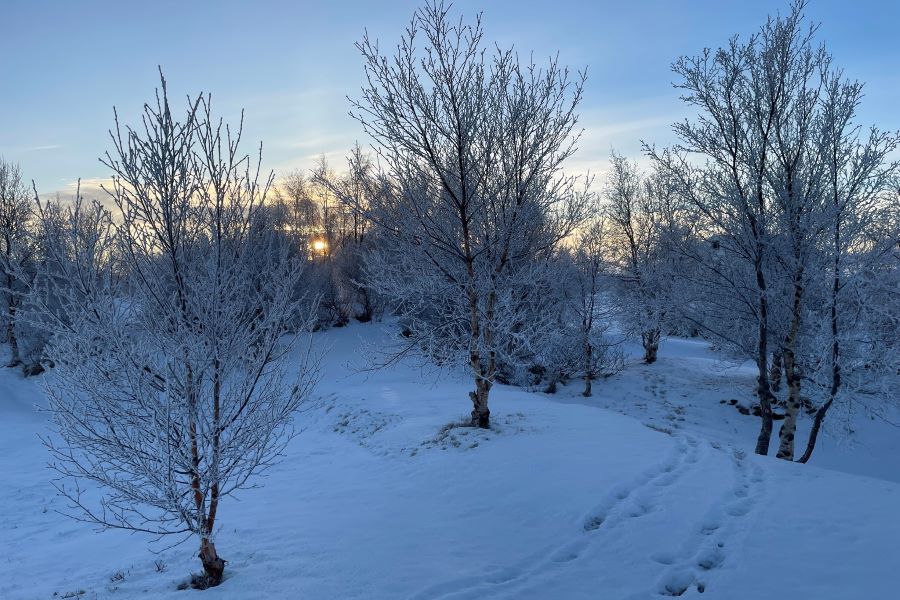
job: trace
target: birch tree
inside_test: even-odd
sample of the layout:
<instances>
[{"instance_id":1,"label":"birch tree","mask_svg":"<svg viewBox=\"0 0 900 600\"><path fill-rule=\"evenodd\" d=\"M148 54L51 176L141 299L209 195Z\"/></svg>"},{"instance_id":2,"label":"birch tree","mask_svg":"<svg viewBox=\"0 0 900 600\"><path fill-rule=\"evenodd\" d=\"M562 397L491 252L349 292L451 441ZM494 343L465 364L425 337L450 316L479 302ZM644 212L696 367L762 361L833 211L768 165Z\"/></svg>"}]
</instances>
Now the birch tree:
<instances>
[{"instance_id":1,"label":"birch tree","mask_svg":"<svg viewBox=\"0 0 900 600\"><path fill-rule=\"evenodd\" d=\"M296 337L284 335L299 317L293 293L302 262L291 258L284 237L261 225L258 216L270 179L259 183L258 164L239 151L241 128L233 129L213 117L207 94L192 99L180 120L171 112L164 78L155 103L145 106L140 128L117 125L111 133L113 148L102 161L113 173L113 185L107 190L115 207L116 224L100 213L70 213L70 221L82 223L81 234L52 249L56 273L48 280L67 282L55 288L63 311L45 313L53 335L47 353L55 364L49 384L51 413L59 435L45 440L63 477L58 490L71 500L77 518L106 527L166 535L196 535L204 573L193 580L197 588L220 584L225 565L215 546L221 501L254 481L254 476L273 463L291 436L291 416L308 393L314 377L313 365L290 351ZM114 278L108 249L118 245L124 279ZM97 502L82 486L85 481L98 485L103 494Z\"/></svg>"},{"instance_id":2,"label":"birch tree","mask_svg":"<svg viewBox=\"0 0 900 600\"><path fill-rule=\"evenodd\" d=\"M784 309L783 327L774 327L779 333L777 351L781 358L787 389L784 420L779 432L778 458L793 460L796 426L801 406L802 361L798 351L805 312L807 289L814 274L807 270L815 261L824 224L823 197L824 164L818 146L821 121L819 114L823 77L830 69L830 59L823 47L813 48L812 43L813 26L807 32L794 32L805 36L792 52L784 52L784 60L790 61L783 67L785 92L779 123L774 128L771 148L772 162L769 185L774 202L773 227L778 232L773 241L774 259L784 285L776 300ZM784 30L782 43L789 48L791 31ZM799 14L795 28L799 28L801 18Z\"/></svg>"},{"instance_id":3,"label":"birch tree","mask_svg":"<svg viewBox=\"0 0 900 600\"><path fill-rule=\"evenodd\" d=\"M812 457L820 430L831 407L843 396L865 392L878 394L880 385L896 377L900 364L892 349L900 321L900 286L896 275L900 266L900 221L896 212L889 207L897 205L896 177L900 163L889 158L900 145L900 135L872 127L866 130L854 121L863 93L861 82L845 79L841 70L825 73L818 127L820 134L818 149L823 161L824 217L820 267L823 276L819 281L823 289L814 311L813 348L817 349L811 361L810 378L824 393L822 403L817 407L804 451L798 461L805 463Z\"/></svg>"},{"instance_id":4,"label":"birch tree","mask_svg":"<svg viewBox=\"0 0 900 600\"><path fill-rule=\"evenodd\" d=\"M384 55L378 43L366 37L357 45L365 60L367 83L352 112L373 139L394 188L365 212L371 221L385 230L382 250L367 267L373 284L405 314L410 343L446 353L454 360L465 357L476 387L470 394L472 426L490 427L489 395L508 344L500 341L499 332L515 332L519 342L537 325L514 313L523 302L512 291L533 289L533 260L551 251L581 220L585 197L576 190L574 178L561 175L561 163L575 151L577 114L584 79L574 78L554 58L545 66L520 62L514 51L497 49L490 57L483 51L481 17L471 24L451 19L443 3L433 2L416 11L394 55Z\"/></svg>"},{"instance_id":5,"label":"birch tree","mask_svg":"<svg viewBox=\"0 0 900 600\"><path fill-rule=\"evenodd\" d=\"M865 279L893 242L889 235L876 241L864 241L859 231L877 229L873 206L881 206L896 166L886 160L897 145L896 137L873 129L865 140L852 120L861 96L861 85L845 80L824 48L813 43L817 27L804 21L805 2L797 1L787 17L770 18L759 34L742 43L735 38L725 49L675 63L687 101L700 109L699 117L674 127L682 142L675 150L649 154L678 184L680 191L694 210L695 232L708 243L693 252L696 297L682 309L710 336L744 357L753 357L757 365L757 392L762 420L756 451L767 454L772 427L772 406L777 400L771 383L779 380L783 368L787 389L777 457L793 461L803 381L822 381L823 364L830 364L830 385L813 425L810 453L823 418L841 386L841 338L854 335L841 327L842 311L862 315L867 302L850 300L858 293L848 283L855 278ZM818 324L832 322L831 332L826 334ZM818 349L830 347L831 357L824 359ZM832 306L833 315L822 314L821 306ZM854 354L856 362L869 363L861 354ZM854 351L863 352L864 344L853 343ZM857 220L866 224L858 229L853 224Z\"/></svg>"},{"instance_id":6,"label":"birch tree","mask_svg":"<svg viewBox=\"0 0 900 600\"><path fill-rule=\"evenodd\" d=\"M757 397L760 407L761 424L755 452L767 455L773 427L772 407L775 399L768 376L774 336L771 311L776 207L771 185L777 173L775 147L789 116L796 81L802 77L815 29L804 25L802 2L794 2L789 16L770 18L759 33L742 42L735 36L725 48L679 59L672 68L680 78L676 86L684 92L683 101L698 109L698 116L673 126L681 143L669 153L647 149L661 171L674 182L695 211L696 230L714 251L693 254L700 271L696 277L709 287L705 294L722 293L702 301L722 307L717 324L693 316L693 322L720 342L755 361L757 369Z\"/></svg>"}]
</instances>

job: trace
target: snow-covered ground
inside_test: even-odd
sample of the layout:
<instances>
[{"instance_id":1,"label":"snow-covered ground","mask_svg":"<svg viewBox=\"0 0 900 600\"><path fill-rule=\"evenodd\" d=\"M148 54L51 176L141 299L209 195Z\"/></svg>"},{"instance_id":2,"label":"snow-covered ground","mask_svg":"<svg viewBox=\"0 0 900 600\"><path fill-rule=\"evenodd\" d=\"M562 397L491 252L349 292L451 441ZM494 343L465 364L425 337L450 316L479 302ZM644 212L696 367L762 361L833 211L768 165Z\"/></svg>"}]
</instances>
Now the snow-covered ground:
<instances>
[{"instance_id":1,"label":"snow-covered ground","mask_svg":"<svg viewBox=\"0 0 900 600\"><path fill-rule=\"evenodd\" d=\"M595 398L580 398L575 383L552 396L499 386L491 397L494 432L448 427L466 416L468 383L459 376L404 364L365 374L353 369L367 343L379 344L387 334L383 325L357 326L316 334L316 346L327 349L317 401L297 418L305 429L258 487L225 502L220 512L219 553L229 561L224 585L204 592L175 590L198 565L194 541L169 549L170 539L147 546L147 537L114 531L100 533L56 513L65 506L54 494L38 434L46 433L39 382L0 371L0 599L99 598L280 598L341 599L581 598L638 599L672 595L726 599L887 599L900 597L900 517L900 430L858 416L849 422L856 444L826 434L808 466L751 455L759 419L740 414L727 400L750 400L753 372L720 362L702 342L666 339L657 365L632 364L616 377L595 384Z\"/></svg>"}]
</instances>

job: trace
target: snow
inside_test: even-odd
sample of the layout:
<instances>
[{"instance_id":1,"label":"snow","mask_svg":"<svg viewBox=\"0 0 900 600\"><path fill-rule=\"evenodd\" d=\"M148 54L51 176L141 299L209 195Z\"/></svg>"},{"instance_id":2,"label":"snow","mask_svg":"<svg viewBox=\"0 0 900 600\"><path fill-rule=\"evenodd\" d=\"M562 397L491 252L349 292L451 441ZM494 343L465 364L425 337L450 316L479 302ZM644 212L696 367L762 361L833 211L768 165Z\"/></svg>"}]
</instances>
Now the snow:
<instances>
[{"instance_id":1,"label":"snow","mask_svg":"<svg viewBox=\"0 0 900 600\"><path fill-rule=\"evenodd\" d=\"M194 540L177 546L116 530L97 534L91 527L56 513L66 506L53 492L39 435L47 435L39 380L24 380L6 369L0 378L0 598L181 598L194 593L206 598L410 598L590 598L639 599L675 595L732 600L771 598L801 599L892 598L900 594L896 540L900 539L900 436L893 427L855 415L848 417L858 443L850 444L835 435L824 435L810 465L798 465L750 454L759 420L719 401L750 398L753 371L723 362L705 344L690 340L664 339L657 365L629 364L624 372L594 385L595 398L581 398L575 382L553 396L500 386L491 397L495 430L487 432L447 426L466 417L468 382L458 374L404 363L371 373L353 368L369 344L383 344L391 329L384 325L356 325L315 334L316 347L326 349L317 397L296 420L303 430L257 488L225 501L220 512L219 553L228 560L225 583L205 592L175 590L198 565Z\"/></svg>"}]
</instances>

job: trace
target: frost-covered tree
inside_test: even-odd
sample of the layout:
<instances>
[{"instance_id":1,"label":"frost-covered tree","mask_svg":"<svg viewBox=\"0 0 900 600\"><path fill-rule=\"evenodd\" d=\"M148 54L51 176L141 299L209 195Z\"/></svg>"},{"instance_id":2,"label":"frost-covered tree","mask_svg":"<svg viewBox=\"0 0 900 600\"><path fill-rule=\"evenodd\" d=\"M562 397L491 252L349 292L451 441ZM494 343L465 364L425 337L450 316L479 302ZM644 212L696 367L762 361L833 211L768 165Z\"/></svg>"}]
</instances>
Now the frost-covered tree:
<instances>
[{"instance_id":1,"label":"frost-covered tree","mask_svg":"<svg viewBox=\"0 0 900 600\"><path fill-rule=\"evenodd\" d=\"M295 170L288 173L273 187L273 203L284 213L279 217L283 220L288 232L296 237L299 245L308 245L322 227L320 209L313 197L312 184L302 171Z\"/></svg>"},{"instance_id":2,"label":"frost-covered tree","mask_svg":"<svg viewBox=\"0 0 900 600\"><path fill-rule=\"evenodd\" d=\"M33 257L31 233L29 228L32 218L32 202L27 188L22 179L19 166L0 158L0 298L2 302L0 320L4 325L4 337L10 349L10 360L7 367L15 367L23 364L18 331L19 312L22 302L28 275L29 263Z\"/></svg>"},{"instance_id":3,"label":"frost-covered tree","mask_svg":"<svg viewBox=\"0 0 900 600\"><path fill-rule=\"evenodd\" d=\"M821 155L823 196L821 235L812 294L817 294L811 305L808 380L822 391L822 401L816 409L809 438L799 462L808 462L814 450L820 429L830 408L843 397L889 397L900 370L896 332L900 326L900 219L897 209L896 176L900 163L888 159L900 144L900 136L873 128L865 130L855 123L856 112L864 91L861 83L844 79L842 71L833 70L825 74L817 125L819 136L816 150Z\"/></svg>"},{"instance_id":4,"label":"frost-covered tree","mask_svg":"<svg viewBox=\"0 0 900 600\"><path fill-rule=\"evenodd\" d=\"M24 288L17 326L20 331L20 338L26 340L27 356L23 369L24 375L37 375L43 373L47 365L52 363L46 355L45 346L56 321L66 319L67 308L63 306L64 298L73 295L77 289L84 289L82 278L72 276L84 274L60 269L67 263L60 262L65 255L67 261L75 260L74 253L94 249L97 245L88 238L101 236L101 232L109 224L108 213L97 201L86 205L80 196L80 181L73 201L63 201L57 196L53 201L41 202L35 191L31 235L33 263L17 270L16 275ZM108 242L104 247L103 261L111 267L116 253ZM110 235L107 229L102 234L108 241Z\"/></svg>"},{"instance_id":5,"label":"frost-covered tree","mask_svg":"<svg viewBox=\"0 0 900 600\"><path fill-rule=\"evenodd\" d=\"M268 182L258 183L258 164L239 151L240 133L212 117L209 96L197 96L180 119L172 114L164 80L154 103L145 107L140 128L116 126L111 133L113 148L102 161L114 173L109 195L114 205L115 221L99 209L79 204L66 213L69 233L50 245L52 270L46 278L56 302L45 311L46 327L53 333L46 352L55 366L49 379L50 409L58 435L46 439L58 471L64 476L58 490L72 501L77 517L99 525L161 535L197 535L204 573L194 581L200 587L219 584L225 565L215 546L220 501L252 482L254 476L273 462L290 437L292 414L308 393L315 371L303 357L290 352L296 336L285 336L300 318L294 292L303 262L292 257L284 236L261 224L260 213ZM103 496L85 495L84 480L98 485ZM113 249L122 258L119 266L110 261Z\"/></svg>"},{"instance_id":6,"label":"frost-covered tree","mask_svg":"<svg viewBox=\"0 0 900 600\"><path fill-rule=\"evenodd\" d=\"M368 204L367 198L373 194L377 186L376 169L370 155L365 152L359 144L355 144L348 154L346 161L346 170L339 174L332 171L326 159L322 157L312 173L311 182L318 187L321 195L324 227L329 243L336 248L361 243L368 231L371 225L362 214Z\"/></svg>"},{"instance_id":7,"label":"frost-covered tree","mask_svg":"<svg viewBox=\"0 0 900 600\"><path fill-rule=\"evenodd\" d=\"M568 292L566 299L578 335L574 346L580 349L579 373L584 381L583 397L592 396L592 384L597 378L610 375L622 367L622 354L616 351L608 334L616 311L610 307L609 279L607 274L606 235L606 223L602 216L597 216L589 221L576 235L574 246L571 252L571 272L563 274L571 284L564 287Z\"/></svg>"},{"instance_id":8,"label":"frost-covered tree","mask_svg":"<svg viewBox=\"0 0 900 600\"><path fill-rule=\"evenodd\" d=\"M541 263L581 219L585 197L575 190L575 179L561 175L561 163L575 151L576 110L583 85L553 59L544 67L521 62L515 52L499 49L487 56L483 49L480 17L472 24L452 20L444 3L433 2L416 12L394 55L386 57L377 43L366 36L358 45L366 64L367 83L353 111L371 137L389 174L391 191L378 196L364 213L383 230L380 246L368 262L369 283L399 308L410 344L431 354L466 363L473 377L471 425L490 427L489 394L503 363L517 364L523 347L534 343L552 319L527 319L539 313L522 309L539 300Z\"/></svg>"},{"instance_id":9,"label":"frost-covered tree","mask_svg":"<svg viewBox=\"0 0 900 600\"><path fill-rule=\"evenodd\" d=\"M657 174L645 177L640 173L636 164L613 151L610 172L607 183L605 212L607 217L606 260L616 281L616 301L620 308L621 318L627 329L640 338L644 352L643 361L649 364L656 361L661 336L666 325L670 301L666 293L672 275L669 271L670 261L665 243L666 237L665 203L670 190L661 176Z\"/></svg>"},{"instance_id":10,"label":"frost-covered tree","mask_svg":"<svg viewBox=\"0 0 900 600\"><path fill-rule=\"evenodd\" d=\"M785 415L779 434L778 458L793 460L796 426L801 407L802 357L799 349L808 299L806 295L811 279L818 275L809 269L815 263L824 222L824 163L819 147L821 121L819 114L823 76L830 69L830 59L822 47L814 48L812 44L813 26L806 30L801 29L802 15L795 12L796 24L781 32L783 46L789 48L791 35L800 38L793 53L784 52L784 58L791 62L781 69L785 74L783 100L778 123L773 129L771 149L772 164L768 185L773 201L772 229L776 232L772 240L773 270L773 329L776 333L777 353L781 358L788 395L783 402Z\"/></svg>"},{"instance_id":11,"label":"frost-covered tree","mask_svg":"<svg viewBox=\"0 0 900 600\"><path fill-rule=\"evenodd\" d=\"M774 266L779 257L776 246L780 194L787 186L784 161L800 151L796 137L791 138L792 112L804 99L805 89L797 86L814 72L822 55L810 49L815 28L804 27L803 2L796 2L787 17L770 18L760 31L745 41L733 38L725 48L679 59L674 67L685 102L698 109L698 117L674 125L681 144L671 151L648 150L659 170L675 185L692 208L695 234L707 243L694 246L691 256L697 268L693 273L699 296L682 304L687 319L735 353L754 360L757 367L757 396L760 408L761 424L755 452L767 455L773 427L772 407L776 400L768 377L773 344L784 340L773 326Z\"/></svg>"},{"instance_id":12,"label":"frost-covered tree","mask_svg":"<svg viewBox=\"0 0 900 600\"><path fill-rule=\"evenodd\" d=\"M685 100L699 109L699 116L674 127L682 143L673 150L649 153L660 169L669 176L690 208L694 235L704 243L690 245L687 253L696 265L686 282L686 300L677 305L706 334L742 358L753 358L757 365L757 392L762 420L756 451L767 454L772 430L772 406L784 406L784 422L779 433L778 457L793 461L796 424L806 399L800 392L804 381L822 379L822 365L832 363L830 379L840 387L840 333L825 333L822 323L842 321L840 296L855 296L843 283L865 273L891 243L889 235L873 245L882 251L872 255L857 233L844 240L841 230L860 218L869 230L875 223L867 206L883 202L885 187L896 168L884 162L896 145L896 137L873 130L865 143L852 119L860 98L860 85L844 80L823 47L813 46L816 26L805 23L803 1L793 3L789 16L770 19L757 35L742 43L735 37L726 48L676 62ZM786 398L778 400L772 385L784 370ZM813 437L831 404L825 399ZM835 318L822 313L822 306L833 306ZM819 350L831 347L832 358L825 360Z\"/></svg>"},{"instance_id":13,"label":"frost-covered tree","mask_svg":"<svg viewBox=\"0 0 900 600\"><path fill-rule=\"evenodd\" d=\"M313 172L312 179L322 199L325 240L328 249L319 266L327 276L327 292L324 296L323 304L329 305L343 324L353 317L362 322L369 322L379 309L378 295L364 281L363 270L363 259L374 241L371 229L371 224L365 216L370 197L380 192L381 187L372 158L357 144L351 150L347 158L347 170L339 175L331 170L323 158Z\"/></svg>"}]
</instances>

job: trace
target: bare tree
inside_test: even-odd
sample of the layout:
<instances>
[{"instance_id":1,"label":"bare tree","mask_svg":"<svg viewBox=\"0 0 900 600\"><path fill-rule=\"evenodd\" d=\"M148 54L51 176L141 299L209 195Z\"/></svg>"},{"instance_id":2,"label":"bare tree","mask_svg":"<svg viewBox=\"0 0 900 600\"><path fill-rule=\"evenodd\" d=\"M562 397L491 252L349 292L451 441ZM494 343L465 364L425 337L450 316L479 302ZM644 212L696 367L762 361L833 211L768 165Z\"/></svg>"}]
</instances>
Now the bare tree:
<instances>
[{"instance_id":1,"label":"bare tree","mask_svg":"<svg viewBox=\"0 0 900 600\"><path fill-rule=\"evenodd\" d=\"M666 323L669 300L664 292L671 274L666 272L668 264L664 247L665 235L664 203L669 189L658 175L642 176L636 164L613 152L606 193L607 203L605 209L608 219L608 232L606 236L606 258L612 274L619 281L617 299L620 306L624 325L640 337L644 352L644 363L656 362L661 336Z\"/></svg>"},{"instance_id":2,"label":"bare tree","mask_svg":"<svg viewBox=\"0 0 900 600\"><path fill-rule=\"evenodd\" d=\"M877 389L879 384L894 377L898 371L897 358L891 356L891 331L896 332L900 319L896 273L900 263L898 217L888 207L897 204L895 179L900 163L888 159L900 144L900 136L873 128L866 132L853 121L864 90L861 82L845 80L840 70L825 72L818 117L819 143L816 149L823 158L823 235L818 266L824 275L818 281L825 289L815 306L813 323L827 323L827 327L816 327L811 334L813 348L827 350L813 353L819 360L811 360L810 378L826 391L824 400L816 410L805 450L797 462L805 463L811 458L823 423L830 408L848 388L851 394Z\"/></svg>"},{"instance_id":3,"label":"bare tree","mask_svg":"<svg viewBox=\"0 0 900 600\"><path fill-rule=\"evenodd\" d=\"M308 178L300 171L292 171L276 183L273 189L273 198L275 206L283 213L279 216L284 223L287 233L294 237L299 246L309 246L322 229L322 218L320 209L313 195L312 185Z\"/></svg>"},{"instance_id":4,"label":"bare tree","mask_svg":"<svg viewBox=\"0 0 900 600\"><path fill-rule=\"evenodd\" d=\"M333 171L323 156L312 173L311 182L318 187L321 197L323 216L329 223L325 228L333 245L340 247L361 244L371 224L365 219L364 214L368 204L367 198L374 193L373 186L377 186L376 169L371 157L356 143L347 155L346 170L340 174Z\"/></svg>"},{"instance_id":5,"label":"bare tree","mask_svg":"<svg viewBox=\"0 0 900 600\"><path fill-rule=\"evenodd\" d=\"M204 574L194 581L199 588L220 583L225 565L215 546L220 500L251 483L255 474L273 463L290 437L292 414L308 393L315 373L305 358L287 360L295 337L283 335L296 323L298 303L292 295L303 261L292 259L284 236L260 225L259 212L269 183L258 184L258 165L239 152L241 129L233 130L212 116L209 95L194 98L181 121L172 116L164 78L154 105L145 105L141 129L118 126L111 133L114 149L102 160L115 174L109 192L117 214L116 226L104 213L77 205L67 217L81 233L51 248L55 273L47 280L66 282L55 289L62 311L45 311L53 336L47 351L55 364L49 384L51 413L59 435L46 441L54 457L54 466L65 478L57 489L71 500L81 519L104 526L163 535L198 535ZM107 248L120 247L124 279L114 278ZM81 481L97 483L105 493L97 504L82 494Z\"/></svg>"},{"instance_id":6,"label":"bare tree","mask_svg":"<svg viewBox=\"0 0 900 600\"><path fill-rule=\"evenodd\" d=\"M841 325L842 311L862 315L868 311L853 282L868 280L894 240L891 233L874 241L863 240L862 231L874 232L887 186L897 168L886 159L897 146L897 137L873 130L864 142L852 120L861 96L861 85L844 80L824 48L812 45L817 26L804 23L805 1L797 0L786 17L771 18L758 34L743 44L734 38L727 48L675 63L687 101L701 109L699 118L675 126L683 144L673 151L649 154L672 178L694 211L695 233L708 244L690 247L695 264L695 297L680 305L705 332L740 355L753 356L758 366L757 389L762 421L756 452L767 454L772 427L772 406L783 369L787 389L777 457L793 461L796 427L801 407L810 402L800 394L804 380L829 389L815 419L807 460L822 420L841 388L842 338L854 335ZM854 361L872 364L871 349L858 341L852 344ZM825 333L819 323L831 323L830 333ZM819 349L830 348L830 357L824 359ZM821 312L830 305L830 316Z\"/></svg>"},{"instance_id":7,"label":"bare tree","mask_svg":"<svg viewBox=\"0 0 900 600\"><path fill-rule=\"evenodd\" d=\"M21 306L25 283L21 280L27 273L27 263L32 257L31 238L29 228L32 217L32 206L28 191L22 179L18 165L6 161L0 156L0 280L0 290L3 300L3 321L5 325L5 335L11 354L7 367L15 367L23 364L17 330L18 312Z\"/></svg>"},{"instance_id":8,"label":"bare tree","mask_svg":"<svg viewBox=\"0 0 900 600\"><path fill-rule=\"evenodd\" d=\"M499 49L488 59L483 50L480 16L472 25L451 21L444 3L432 2L416 12L393 57L383 55L378 43L366 37L357 45L366 62L367 83L353 113L373 139L393 181L394 194L384 196L365 212L372 222L385 229L383 252L370 263L369 272L386 297L395 301L406 318L409 340L436 350L451 348L452 357L464 356L474 378L471 425L489 428L488 397L508 344L499 340L498 332L523 332L532 325L514 314L522 299L510 293L518 286L527 288L533 259L552 250L580 220L585 196L576 192L574 179L560 175L561 163L575 151L576 108L581 98L582 80L572 81L567 70L552 59L544 69L532 63L520 64L517 54Z\"/></svg>"},{"instance_id":9,"label":"bare tree","mask_svg":"<svg viewBox=\"0 0 900 600\"><path fill-rule=\"evenodd\" d=\"M774 201L773 227L778 233L772 242L776 269L784 285L781 290L776 289L775 305L781 305L784 316L776 328L780 341L776 355L781 356L788 397L784 400L785 416L779 432L778 458L793 460L796 426L801 407L802 361L798 350L805 315L806 293L812 274L808 269L815 260L823 227L824 162L818 148L820 121L818 117L823 78L830 68L830 59L823 47L813 48L811 37L815 30L814 25L806 32L799 29L803 14L795 13L796 24L781 32L782 60L787 62L779 69L784 72L783 107L771 143L772 167L769 174L769 188ZM798 43L792 49L791 36L799 36ZM802 4L796 4L795 11L802 10Z\"/></svg>"},{"instance_id":10,"label":"bare tree","mask_svg":"<svg viewBox=\"0 0 900 600\"><path fill-rule=\"evenodd\" d=\"M566 278L574 282L566 299L577 326L578 336L577 345L581 350L580 373L584 383L583 396L588 397L592 395L593 381L600 377L612 374L622 366L622 356L612 350L612 343L607 335L616 311L610 307L609 280L607 273L606 238L606 222L602 215L597 215L577 232L572 253L572 273Z\"/></svg>"},{"instance_id":11,"label":"bare tree","mask_svg":"<svg viewBox=\"0 0 900 600\"><path fill-rule=\"evenodd\" d=\"M783 185L776 148L785 132L796 93L795 84L806 75L814 27L804 28L802 1L793 3L790 16L770 18L757 34L742 42L734 37L725 48L679 59L672 68L682 80L675 85L684 91L684 101L700 110L697 118L674 125L681 143L674 151L661 153L647 149L661 171L672 180L695 211L696 231L714 252L694 252L699 275L707 287L706 295L722 292L717 298L705 298L723 309L716 325L694 318L695 323L721 342L755 360L757 368L757 396L760 407L761 425L755 451L767 455L773 426L772 406L775 401L769 378L769 363L773 338L771 306L774 253L776 199L771 184ZM706 160L701 165L690 156Z\"/></svg>"},{"instance_id":12,"label":"bare tree","mask_svg":"<svg viewBox=\"0 0 900 600\"><path fill-rule=\"evenodd\" d=\"M313 172L311 180L316 185L322 200L327 254L323 255L324 269L328 277L329 289L322 302L332 305L333 312L340 316L341 322L346 322L352 316L363 322L371 321L377 309L378 303L375 292L364 282L362 267L365 254L372 245L371 224L365 215L369 208L369 198L381 189L375 166L369 155L356 143L347 156L347 170L340 174L334 172L323 157Z\"/></svg>"}]
</instances>

